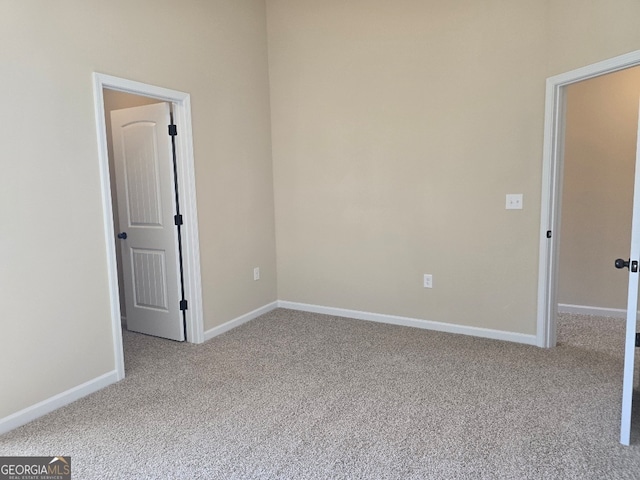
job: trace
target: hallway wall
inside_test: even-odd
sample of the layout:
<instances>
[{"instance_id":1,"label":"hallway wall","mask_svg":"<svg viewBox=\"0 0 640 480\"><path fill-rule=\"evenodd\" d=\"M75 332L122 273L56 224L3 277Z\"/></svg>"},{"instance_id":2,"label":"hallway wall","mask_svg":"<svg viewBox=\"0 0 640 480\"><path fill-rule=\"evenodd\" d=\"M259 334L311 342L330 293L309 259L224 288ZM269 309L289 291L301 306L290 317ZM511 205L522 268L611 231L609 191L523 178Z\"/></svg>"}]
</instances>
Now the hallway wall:
<instances>
[{"instance_id":1,"label":"hallway wall","mask_svg":"<svg viewBox=\"0 0 640 480\"><path fill-rule=\"evenodd\" d=\"M562 202L558 296L558 303L603 308L626 309L628 272L616 270L613 266L614 260L620 257L629 258L638 119L638 106L640 98L640 67L629 69L577 83L567 87L563 193Z\"/></svg>"}]
</instances>

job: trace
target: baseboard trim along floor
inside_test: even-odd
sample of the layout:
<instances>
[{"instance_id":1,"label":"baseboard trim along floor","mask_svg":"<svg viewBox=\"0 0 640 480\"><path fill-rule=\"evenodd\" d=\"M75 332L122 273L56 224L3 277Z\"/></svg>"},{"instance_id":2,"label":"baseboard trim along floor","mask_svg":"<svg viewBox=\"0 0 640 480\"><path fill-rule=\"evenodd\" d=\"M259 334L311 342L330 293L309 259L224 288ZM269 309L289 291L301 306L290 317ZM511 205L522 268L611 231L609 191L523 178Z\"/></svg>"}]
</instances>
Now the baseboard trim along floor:
<instances>
[{"instance_id":1,"label":"baseboard trim along floor","mask_svg":"<svg viewBox=\"0 0 640 480\"><path fill-rule=\"evenodd\" d=\"M345 309L315 305L284 301L278 301L278 307L287 309L305 311L310 312L390 324L395 325L412 327L442 332L460 334L492 339L501 340L530 345L537 345L536 335L530 335L504 331L425 320L399 316L389 315Z\"/></svg>"},{"instance_id":2,"label":"baseboard trim along floor","mask_svg":"<svg viewBox=\"0 0 640 480\"><path fill-rule=\"evenodd\" d=\"M275 309L278 308L278 302L276 301L254 310L206 331L204 333L204 340L205 342L243 324L254 319Z\"/></svg>"},{"instance_id":3,"label":"baseboard trim along floor","mask_svg":"<svg viewBox=\"0 0 640 480\"><path fill-rule=\"evenodd\" d=\"M626 309L605 308L590 306L563 304L558 304L558 313L567 313L598 316L603 317L626 318Z\"/></svg>"},{"instance_id":4,"label":"baseboard trim along floor","mask_svg":"<svg viewBox=\"0 0 640 480\"><path fill-rule=\"evenodd\" d=\"M114 370L86 382L17 412L0 419L0 435L30 422L40 417L52 412L77 400L116 382L118 373Z\"/></svg>"}]
</instances>

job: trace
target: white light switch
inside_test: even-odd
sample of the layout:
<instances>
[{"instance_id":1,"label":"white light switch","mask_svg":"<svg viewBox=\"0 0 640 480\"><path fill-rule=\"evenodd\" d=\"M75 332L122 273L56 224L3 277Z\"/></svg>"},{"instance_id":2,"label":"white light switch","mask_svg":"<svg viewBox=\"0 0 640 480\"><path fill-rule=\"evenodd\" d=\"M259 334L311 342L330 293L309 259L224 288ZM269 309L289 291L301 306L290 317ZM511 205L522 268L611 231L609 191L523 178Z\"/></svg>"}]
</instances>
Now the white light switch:
<instances>
[{"instance_id":1,"label":"white light switch","mask_svg":"<svg viewBox=\"0 0 640 480\"><path fill-rule=\"evenodd\" d=\"M523 207L523 194L507 194L506 197L506 209L522 209Z\"/></svg>"}]
</instances>

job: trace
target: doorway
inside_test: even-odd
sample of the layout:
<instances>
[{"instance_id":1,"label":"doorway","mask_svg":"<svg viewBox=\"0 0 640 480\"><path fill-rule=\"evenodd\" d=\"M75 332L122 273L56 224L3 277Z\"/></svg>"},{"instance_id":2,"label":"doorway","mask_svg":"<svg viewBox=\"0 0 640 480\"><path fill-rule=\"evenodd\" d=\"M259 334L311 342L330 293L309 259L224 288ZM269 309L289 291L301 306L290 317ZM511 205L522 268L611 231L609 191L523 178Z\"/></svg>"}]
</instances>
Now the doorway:
<instances>
[{"instance_id":1,"label":"doorway","mask_svg":"<svg viewBox=\"0 0 640 480\"><path fill-rule=\"evenodd\" d=\"M640 50L558 76L549 78L547 83L542 199L537 341L540 347L552 347L556 345L559 256L561 204L565 154L565 148L571 139L567 125L568 118L567 109L568 87L590 79L598 79L602 82L604 75L622 71L640 65ZM638 261L615 260L617 269L632 264L628 278L628 300L626 306L626 329L624 345L624 362L620 442L629 446L630 436L634 374L634 360L637 337L636 329L638 289ZM640 255L640 174L638 167L640 160L640 131L638 127L638 115L635 113L635 144L632 148L634 173L632 213L632 235L628 236L632 258L637 259ZM599 138L601 131L594 132L592 124L586 131ZM593 152L583 150L582 155L587 158L592 156ZM623 255L629 252L629 246L625 246ZM614 228L613 235L617 234L620 228ZM637 95L635 106L637 113ZM599 129L605 129L601 123Z\"/></svg>"},{"instance_id":2,"label":"doorway","mask_svg":"<svg viewBox=\"0 0 640 480\"><path fill-rule=\"evenodd\" d=\"M640 95L640 66L625 69L572 84L566 87L566 109L563 162L563 177L559 239L558 284L558 312L563 313L625 318L629 276L613 267L614 259L628 254L632 219L638 106Z\"/></svg>"},{"instance_id":3,"label":"doorway","mask_svg":"<svg viewBox=\"0 0 640 480\"><path fill-rule=\"evenodd\" d=\"M538 288L537 345L546 348L554 347L556 343L556 328L558 297L558 283L561 212L561 201L563 177L563 159L565 143L565 123L567 87L573 84L640 65L640 50L559 75L547 79L545 109L545 123L542 182Z\"/></svg>"},{"instance_id":4,"label":"doorway","mask_svg":"<svg viewBox=\"0 0 640 480\"><path fill-rule=\"evenodd\" d=\"M125 378L122 340L120 298L114 225L113 221L112 194L105 113L105 90L140 96L152 102L168 102L172 106L174 121L178 131L175 148L177 161L176 165L179 199L183 217L182 234L182 245L184 272L184 285L185 297L188 301L188 308L186 312L186 331L187 341L191 343L200 343L204 341L197 213L195 189L195 177L191 123L190 96L186 93L98 73L94 73L94 99L103 203L104 224L111 309L114 355L118 380Z\"/></svg>"}]
</instances>

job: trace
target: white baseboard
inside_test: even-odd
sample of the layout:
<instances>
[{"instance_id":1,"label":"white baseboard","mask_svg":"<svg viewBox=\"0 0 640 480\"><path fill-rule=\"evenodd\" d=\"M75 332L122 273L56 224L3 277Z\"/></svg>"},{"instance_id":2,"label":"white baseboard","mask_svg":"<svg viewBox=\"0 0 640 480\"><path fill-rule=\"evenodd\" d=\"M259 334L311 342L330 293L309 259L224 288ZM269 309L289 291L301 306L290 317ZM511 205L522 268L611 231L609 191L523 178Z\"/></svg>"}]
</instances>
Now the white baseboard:
<instances>
[{"instance_id":1,"label":"white baseboard","mask_svg":"<svg viewBox=\"0 0 640 480\"><path fill-rule=\"evenodd\" d=\"M337 308L283 301L278 301L278 307L287 309L303 311L370 321L395 325L412 327L443 332L468 335L473 336L492 339L501 340L530 345L537 345L537 336L504 331L438 322L413 318L382 314Z\"/></svg>"},{"instance_id":2,"label":"white baseboard","mask_svg":"<svg viewBox=\"0 0 640 480\"><path fill-rule=\"evenodd\" d=\"M116 382L118 379L117 371L114 370L54 396L1 419L0 420L0 435L30 422L55 410L60 408Z\"/></svg>"},{"instance_id":3,"label":"white baseboard","mask_svg":"<svg viewBox=\"0 0 640 480\"><path fill-rule=\"evenodd\" d=\"M599 307L567 304L558 304L558 313L569 313L609 317L622 318L626 318L626 309L603 308Z\"/></svg>"},{"instance_id":4,"label":"white baseboard","mask_svg":"<svg viewBox=\"0 0 640 480\"><path fill-rule=\"evenodd\" d=\"M223 324L208 330L204 332L204 340L205 342L211 339L245 323L271 311L278 308L278 302L276 301L271 303L238 317Z\"/></svg>"}]
</instances>

